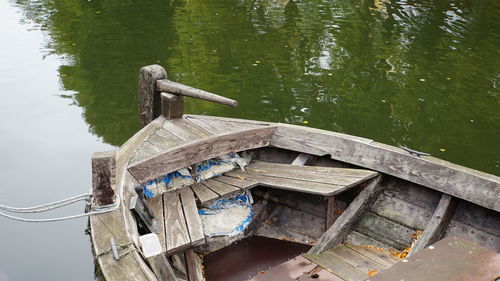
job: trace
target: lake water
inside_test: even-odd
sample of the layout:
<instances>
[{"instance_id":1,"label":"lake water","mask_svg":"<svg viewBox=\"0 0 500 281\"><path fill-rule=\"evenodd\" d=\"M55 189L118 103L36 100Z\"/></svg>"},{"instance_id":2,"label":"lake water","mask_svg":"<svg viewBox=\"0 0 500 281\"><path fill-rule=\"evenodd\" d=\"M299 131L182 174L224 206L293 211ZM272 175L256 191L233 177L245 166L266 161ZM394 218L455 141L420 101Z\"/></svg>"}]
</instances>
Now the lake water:
<instances>
[{"instance_id":1,"label":"lake water","mask_svg":"<svg viewBox=\"0 0 500 281\"><path fill-rule=\"evenodd\" d=\"M240 101L236 109L201 101L186 100L187 113L236 117L297 124L347 133L394 145L403 145L466 166L500 176L500 94L498 88L500 76L500 2L495 0L473 1L395 1L385 0L363 1L221 0L217 1L87 0L0 0L0 204L27 206L63 198L88 191L90 187L90 157L92 152L111 149L120 145L138 129L137 91L137 73L141 66L157 63L166 68L172 80L220 94ZM9 221L0 217L0 280L92 280L93 266L88 239L84 234L86 219L48 224L31 224ZM83 210L81 204L49 215L73 214Z\"/></svg>"}]
</instances>

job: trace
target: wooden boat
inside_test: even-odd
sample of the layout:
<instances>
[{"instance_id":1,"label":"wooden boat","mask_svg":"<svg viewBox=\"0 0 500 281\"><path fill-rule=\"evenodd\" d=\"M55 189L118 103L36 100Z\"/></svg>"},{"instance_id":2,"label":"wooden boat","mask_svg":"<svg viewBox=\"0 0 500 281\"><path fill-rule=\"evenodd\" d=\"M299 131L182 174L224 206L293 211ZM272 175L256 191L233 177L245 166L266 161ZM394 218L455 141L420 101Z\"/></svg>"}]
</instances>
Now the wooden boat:
<instances>
[{"instance_id":1,"label":"wooden boat","mask_svg":"<svg viewBox=\"0 0 500 281\"><path fill-rule=\"evenodd\" d=\"M115 211L90 217L92 247L105 280L204 280L200 255L229 246L237 240L256 235L292 241L311 246L307 252L246 279L251 280L399 280L407 273L406 280L450 280L492 280L499 274L500 262L500 178L438 159L412 150L390 146L365 138L294 125L228 118L183 114L183 96L189 96L234 106L235 101L167 80L165 69L156 65L141 68L139 94L142 129L116 151L95 153L92 157L94 206L108 205L120 200L120 207ZM252 162L243 170L238 169L146 199L138 187L185 167L224 155L248 151L252 156ZM252 220L240 235L205 237L198 210L221 198L230 198L233 194L242 192L253 197ZM434 274L438 268L442 276Z\"/></svg>"}]
</instances>

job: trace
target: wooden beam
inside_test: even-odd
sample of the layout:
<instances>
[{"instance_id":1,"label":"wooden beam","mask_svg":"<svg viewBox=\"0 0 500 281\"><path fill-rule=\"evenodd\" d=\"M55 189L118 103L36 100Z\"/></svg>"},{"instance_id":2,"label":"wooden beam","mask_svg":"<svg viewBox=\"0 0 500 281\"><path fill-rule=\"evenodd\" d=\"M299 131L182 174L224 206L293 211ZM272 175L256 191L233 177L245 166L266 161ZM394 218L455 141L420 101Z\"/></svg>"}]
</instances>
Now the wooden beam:
<instances>
[{"instance_id":1,"label":"wooden beam","mask_svg":"<svg viewBox=\"0 0 500 281\"><path fill-rule=\"evenodd\" d=\"M320 239L309 251L310 254L318 254L329 248L339 245L343 240L356 225L362 216L371 206L384 187L384 185L380 184L381 176L377 176L376 178L372 179L370 183L361 191L345 211L337 219L329 229L324 233Z\"/></svg>"},{"instance_id":2,"label":"wooden beam","mask_svg":"<svg viewBox=\"0 0 500 281\"><path fill-rule=\"evenodd\" d=\"M165 79L160 80L156 81L156 86L160 91L167 92L173 94L181 95L199 99L213 102L234 107L238 106L237 105L237 101L230 99L205 91L188 86Z\"/></svg>"},{"instance_id":3,"label":"wooden beam","mask_svg":"<svg viewBox=\"0 0 500 281\"><path fill-rule=\"evenodd\" d=\"M192 249L189 249L185 251L186 263L188 279L188 281L200 281L204 280L203 275L203 269L201 260L197 255Z\"/></svg>"},{"instance_id":4,"label":"wooden beam","mask_svg":"<svg viewBox=\"0 0 500 281\"><path fill-rule=\"evenodd\" d=\"M438 241L443 237L444 233L454 214L457 202L456 198L453 197L446 194L443 194L439 203L435 210L422 235L417 241L417 242L411 250L410 255L415 253Z\"/></svg>"},{"instance_id":5,"label":"wooden beam","mask_svg":"<svg viewBox=\"0 0 500 281\"><path fill-rule=\"evenodd\" d=\"M191 142L181 145L149 158L132 164L128 169L138 182L143 184L150 180L154 179L173 171L214 157L236 152L267 146L276 127L265 127L235 132L208 137L204 139Z\"/></svg>"},{"instance_id":6,"label":"wooden beam","mask_svg":"<svg viewBox=\"0 0 500 281\"><path fill-rule=\"evenodd\" d=\"M115 173L116 166L115 155L116 151L108 151L104 152L97 152L92 155L92 187L94 202L97 206L102 206L112 204L115 202L115 192L114 188L115 184Z\"/></svg>"},{"instance_id":7,"label":"wooden beam","mask_svg":"<svg viewBox=\"0 0 500 281\"><path fill-rule=\"evenodd\" d=\"M328 230L334 222L335 216L334 196L327 196L326 198L325 196L326 204L326 215L325 226L325 230Z\"/></svg>"},{"instance_id":8,"label":"wooden beam","mask_svg":"<svg viewBox=\"0 0 500 281\"><path fill-rule=\"evenodd\" d=\"M161 106L162 116L166 118L167 119L171 119L182 118L182 117L184 113L184 97L179 95L170 94L170 93L161 92Z\"/></svg>"},{"instance_id":9,"label":"wooden beam","mask_svg":"<svg viewBox=\"0 0 500 281\"><path fill-rule=\"evenodd\" d=\"M500 197L500 178L495 176L461 166L429 156L418 157L411 155L406 150L356 137L320 130L291 125L279 124L271 140L271 146L322 156L330 154L333 159L374 170L431 188L493 210L500 211L500 201L496 199Z\"/></svg>"},{"instance_id":10,"label":"wooden beam","mask_svg":"<svg viewBox=\"0 0 500 281\"><path fill-rule=\"evenodd\" d=\"M291 164L291 165L295 165L302 166L306 164L309 159L311 159L312 155L307 154L303 153L300 153L293 161Z\"/></svg>"},{"instance_id":11,"label":"wooden beam","mask_svg":"<svg viewBox=\"0 0 500 281\"><path fill-rule=\"evenodd\" d=\"M161 114L161 104L160 93L157 89L156 84L157 79L167 79L167 74L164 68L159 65L150 65L141 68L139 74L139 104L140 122L141 128L144 127Z\"/></svg>"}]
</instances>

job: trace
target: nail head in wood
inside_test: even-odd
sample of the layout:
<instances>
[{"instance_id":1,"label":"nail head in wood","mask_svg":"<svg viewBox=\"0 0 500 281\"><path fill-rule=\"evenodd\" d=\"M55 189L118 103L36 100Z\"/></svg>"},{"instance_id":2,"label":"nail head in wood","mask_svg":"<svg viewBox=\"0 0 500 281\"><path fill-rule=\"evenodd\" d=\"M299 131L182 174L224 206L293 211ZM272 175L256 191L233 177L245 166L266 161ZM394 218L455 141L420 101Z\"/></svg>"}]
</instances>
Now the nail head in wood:
<instances>
[{"instance_id":1,"label":"nail head in wood","mask_svg":"<svg viewBox=\"0 0 500 281\"><path fill-rule=\"evenodd\" d=\"M184 111L184 96L176 95L168 93L162 92L161 95L161 101L162 115L167 119L171 119L182 118Z\"/></svg>"}]
</instances>

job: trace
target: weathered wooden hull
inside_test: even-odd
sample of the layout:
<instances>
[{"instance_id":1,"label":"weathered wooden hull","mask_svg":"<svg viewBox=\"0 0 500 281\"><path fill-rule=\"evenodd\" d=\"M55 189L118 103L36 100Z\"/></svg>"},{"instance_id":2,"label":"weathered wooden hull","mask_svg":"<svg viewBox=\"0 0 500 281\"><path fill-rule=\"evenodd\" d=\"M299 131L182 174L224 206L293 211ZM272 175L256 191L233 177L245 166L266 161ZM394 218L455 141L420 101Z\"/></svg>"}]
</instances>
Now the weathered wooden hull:
<instances>
[{"instance_id":1,"label":"weathered wooden hull","mask_svg":"<svg viewBox=\"0 0 500 281\"><path fill-rule=\"evenodd\" d=\"M382 176L371 181L355 198L341 215L336 214L332 227L320 231L325 232L311 250L311 254L319 253L344 242L377 244L366 233L376 237L381 244L403 248L413 241L406 235L419 228L425 232L413 249L420 249L446 235L463 236L500 252L500 227L499 223L500 199L500 178L428 156L417 157L402 149L375 142L368 139L294 125L207 116L186 115L181 118L169 120L159 117L144 127L116 152L116 168L113 188L122 201L119 209L111 213L91 217L92 240L96 256L106 280L158 280L142 255L138 241L139 234L136 221L128 208L134 185L143 183L183 167L224 154L249 150L266 151L259 159L271 162L291 163L298 153L317 156L319 165L353 165L379 172ZM116 240L120 254L120 260L114 260L109 240L112 236ZM319 225L325 223L328 215L318 215L319 211L310 216L320 219ZM276 202L284 201L286 196L280 195ZM161 197L150 204L161 204ZM165 221L162 214L157 214L159 219ZM162 231L160 240L165 238ZM387 230L376 226L385 226ZM402 235L401 239L393 237Z\"/></svg>"}]
</instances>

